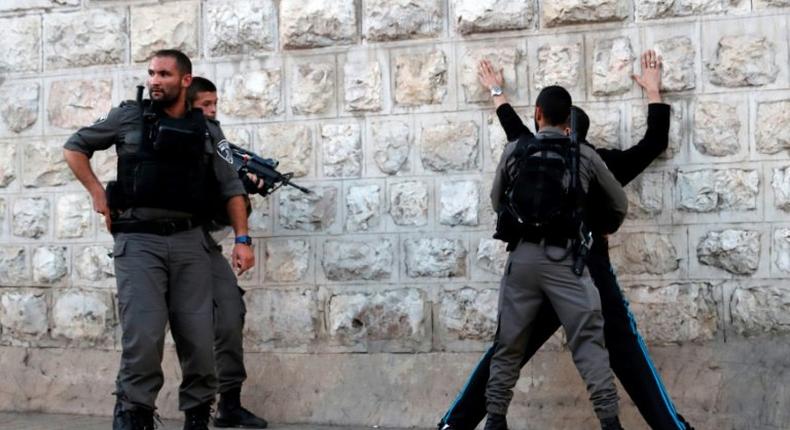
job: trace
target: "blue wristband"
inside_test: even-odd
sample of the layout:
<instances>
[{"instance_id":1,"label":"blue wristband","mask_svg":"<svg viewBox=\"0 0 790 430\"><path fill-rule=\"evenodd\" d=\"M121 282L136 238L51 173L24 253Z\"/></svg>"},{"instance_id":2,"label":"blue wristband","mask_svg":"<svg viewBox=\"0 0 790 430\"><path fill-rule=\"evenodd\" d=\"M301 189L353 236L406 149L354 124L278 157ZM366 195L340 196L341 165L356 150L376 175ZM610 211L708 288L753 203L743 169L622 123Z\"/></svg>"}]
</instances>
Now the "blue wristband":
<instances>
[{"instance_id":1,"label":"blue wristband","mask_svg":"<svg viewBox=\"0 0 790 430\"><path fill-rule=\"evenodd\" d=\"M252 240L250 236L248 235L241 235L243 236L239 236L235 237L235 244L239 244L250 245L252 244Z\"/></svg>"}]
</instances>

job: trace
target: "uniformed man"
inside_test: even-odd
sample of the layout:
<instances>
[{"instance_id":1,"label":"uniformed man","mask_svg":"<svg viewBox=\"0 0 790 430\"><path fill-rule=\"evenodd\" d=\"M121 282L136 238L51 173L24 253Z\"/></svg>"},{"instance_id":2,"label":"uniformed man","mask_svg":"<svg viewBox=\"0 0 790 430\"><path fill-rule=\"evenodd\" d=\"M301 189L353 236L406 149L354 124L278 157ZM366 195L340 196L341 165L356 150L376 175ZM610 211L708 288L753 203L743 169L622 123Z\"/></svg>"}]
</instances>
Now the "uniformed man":
<instances>
[{"instance_id":1,"label":"uniformed man","mask_svg":"<svg viewBox=\"0 0 790 430\"><path fill-rule=\"evenodd\" d=\"M201 111L187 108L186 93L192 79L190 58L178 50L162 50L155 53L149 64L147 81L151 102L139 103L126 102L111 110L106 118L73 134L64 146L66 162L92 197L94 209L103 215L107 227L114 237L113 249L122 335L122 352L116 392L117 400L113 423L114 430L152 430L156 397L163 383L161 364L166 325L169 321L182 371L182 380L179 391L179 406L186 416L184 430L206 430L216 389L212 336L212 291L209 246L202 226L208 219L211 203L221 196L238 239L232 254L233 264L240 273L254 266L254 255L248 243L245 192L231 165L218 154ZM118 176L106 192L92 170L89 161L94 151L108 149L113 144L118 155Z\"/></svg>"}]
</instances>

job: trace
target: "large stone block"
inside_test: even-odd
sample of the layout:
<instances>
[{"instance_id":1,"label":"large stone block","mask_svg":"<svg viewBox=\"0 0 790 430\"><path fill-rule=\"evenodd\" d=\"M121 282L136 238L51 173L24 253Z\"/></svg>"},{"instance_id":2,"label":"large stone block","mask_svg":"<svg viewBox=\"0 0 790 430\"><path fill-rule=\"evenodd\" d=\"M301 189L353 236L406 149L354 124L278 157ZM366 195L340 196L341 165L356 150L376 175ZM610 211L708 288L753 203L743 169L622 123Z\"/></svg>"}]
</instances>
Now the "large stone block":
<instances>
[{"instance_id":1,"label":"large stone block","mask_svg":"<svg viewBox=\"0 0 790 430\"><path fill-rule=\"evenodd\" d=\"M668 138L669 139L668 146L660 158L665 159L670 159L680 152L682 143L685 139L684 128L684 108L682 104L678 102L669 102L671 108L670 127ZM631 105L631 134L632 144L636 144L643 139L647 130L647 113L648 107L641 103Z\"/></svg>"},{"instance_id":2,"label":"large stone block","mask_svg":"<svg viewBox=\"0 0 790 430\"><path fill-rule=\"evenodd\" d=\"M455 226L461 225L470 226L474 226L478 225L479 200L480 200L479 191L480 186L477 181L471 180L461 180L463 181L443 182L440 186L439 195L440 201L439 223L444 225Z\"/></svg>"},{"instance_id":3,"label":"large stone block","mask_svg":"<svg viewBox=\"0 0 790 430\"><path fill-rule=\"evenodd\" d=\"M252 212L248 218L248 224L253 236L261 236L271 232L271 223L272 215L271 202L268 197L256 196L251 196Z\"/></svg>"},{"instance_id":4,"label":"large stone block","mask_svg":"<svg viewBox=\"0 0 790 430\"><path fill-rule=\"evenodd\" d=\"M347 111L381 111L383 102L382 72L380 63L376 61L370 62L348 62L344 64L344 106Z\"/></svg>"},{"instance_id":5,"label":"large stone block","mask_svg":"<svg viewBox=\"0 0 790 430\"><path fill-rule=\"evenodd\" d=\"M308 241L300 239L273 239L266 242L265 251L265 278L267 282L271 281L276 282L296 282L306 280L310 266L311 247Z\"/></svg>"},{"instance_id":6,"label":"large stone block","mask_svg":"<svg viewBox=\"0 0 790 430\"><path fill-rule=\"evenodd\" d=\"M112 80L90 79L91 80L78 80L56 81L51 84L49 92L47 113L49 122L53 126L65 129L74 129L91 124L104 116L112 106L111 96Z\"/></svg>"},{"instance_id":7,"label":"large stone block","mask_svg":"<svg viewBox=\"0 0 790 430\"><path fill-rule=\"evenodd\" d=\"M271 51L275 49L276 27L276 11L272 0L257 1L247 0L212 0L204 4L207 25L205 29L208 52L213 57L242 54L247 55L255 54L264 51Z\"/></svg>"},{"instance_id":8,"label":"large stone block","mask_svg":"<svg viewBox=\"0 0 790 430\"><path fill-rule=\"evenodd\" d=\"M353 232L369 231L378 228L381 222L382 204L382 191L380 185L365 185L349 186L346 195L345 227L346 231Z\"/></svg>"},{"instance_id":9,"label":"large stone block","mask_svg":"<svg viewBox=\"0 0 790 430\"><path fill-rule=\"evenodd\" d=\"M790 99L772 102L763 102L758 104L757 109L757 113L755 137L757 151L766 154L776 154L783 150L790 150Z\"/></svg>"},{"instance_id":10,"label":"large stone block","mask_svg":"<svg viewBox=\"0 0 790 430\"><path fill-rule=\"evenodd\" d=\"M0 12L15 11L27 11L35 9L50 9L59 7L78 6L81 4L81 0L7 0L0 3Z\"/></svg>"},{"instance_id":11,"label":"large stone block","mask_svg":"<svg viewBox=\"0 0 790 430\"><path fill-rule=\"evenodd\" d=\"M790 212L790 166L782 168L777 168L773 169L773 178L771 183L774 193L774 203L775 207L786 212Z\"/></svg>"},{"instance_id":12,"label":"large stone block","mask_svg":"<svg viewBox=\"0 0 790 430\"><path fill-rule=\"evenodd\" d=\"M443 104L448 91L448 66L446 57L443 51L436 49L428 52L412 53L403 53L396 55L394 59L395 87L395 102L402 106L415 106L429 104Z\"/></svg>"},{"instance_id":13,"label":"large stone block","mask_svg":"<svg viewBox=\"0 0 790 430\"><path fill-rule=\"evenodd\" d=\"M83 12L72 13L44 14L44 60L46 69L73 68L107 64L116 64L123 63L126 58L126 47L128 42L126 13L122 10L100 9L89 9Z\"/></svg>"},{"instance_id":14,"label":"large stone block","mask_svg":"<svg viewBox=\"0 0 790 430\"><path fill-rule=\"evenodd\" d=\"M493 338L497 327L498 291L494 289L477 290L469 287L465 287L457 290L448 290L441 292L439 300L439 308L436 322L444 341L453 340L468 340L488 342Z\"/></svg>"},{"instance_id":15,"label":"large stone block","mask_svg":"<svg viewBox=\"0 0 790 430\"><path fill-rule=\"evenodd\" d=\"M623 147L621 140L621 127L622 115L620 109L616 108L591 108L586 111L590 119L590 123L587 140L593 144L598 148L619 149Z\"/></svg>"},{"instance_id":16,"label":"large stone block","mask_svg":"<svg viewBox=\"0 0 790 430\"><path fill-rule=\"evenodd\" d=\"M285 49L312 48L339 45L345 45L353 43L357 36L356 8L354 0L341 0L330 2L326 2L318 0L282 0L280 4L280 37L281 43Z\"/></svg>"},{"instance_id":17,"label":"large stone block","mask_svg":"<svg viewBox=\"0 0 790 430\"><path fill-rule=\"evenodd\" d=\"M27 253L25 248L20 246L2 246L0 249L0 285L7 286L24 284L30 281L31 277L31 272L26 258Z\"/></svg>"},{"instance_id":18,"label":"large stone block","mask_svg":"<svg viewBox=\"0 0 790 430\"><path fill-rule=\"evenodd\" d=\"M663 202L664 178L663 172L647 172L640 175L625 188L628 198L628 212L627 217L630 219L652 219L658 216L662 211L664 206Z\"/></svg>"},{"instance_id":19,"label":"large stone block","mask_svg":"<svg viewBox=\"0 0 790 430\"><path fill-rule=\"evenodd\" d=\"M759 232L733 229L718 231L711 231L701 238L697 246L697 257L700 263L718 268L737 275L750 275L756 272L759 265L761 236Z\"/></svg>"},{"instance_id":20,"label":"large stone block","mask_svg":"<svg viewBox=\"0 0 790 430\"><path fill-rule=\"evenodd\" d=\"M200 9L198 1L178 1L154 5L131 7L131 54L133 62L144 62L151 58L154 52L161 49L178 49L192 58L197 58L199 53L198 45L200 22Z\"/></svg>"},{"instance_id":21,"label":"large stone block","mask_svg":"<svg viewBox=\"0 0 790 430\"><path fill-rule=\"evenodd\" d=\"M543 0L542 5L543 25L550 27L572 24L600 22L615 21L622 21L628 18L630 14L630 2L626 0L592 0L588 1L566 0Z\"/></svg>"},{"instance_id":22,"label":"large stone block","mask_svg":"<svg viewBox=\"0 0 790 430\"><path fill-rule=\"evenodd\" d=\"M332 177L357 177L361 175L362 171L362 155L360 129L359 124L355 123L349 124L326 124L321 127L323 166L323 172L325 176Z\"/></svg>"},{"instance_id":23,"label":"large stone block","mask_svg":"<svg viewBox=\"0 0 790 430\"><path fill-rule=\"evenodd\" d=\"M333 186L325 186L321 187L314 187L311 194L306 194L294 189L283 189L279 194L279 222L281 227L290 230L297 230L310 232L325 231L333 225L336 217L337 195L337 188Z\"/></svg>"},{"instance_id":24,"label":"large stone block","mask_svg":"<svg viewBox=\"0 0 790 430\"><path fill-rule=\"evenodd\" d=\"M539 47L537 51L537 59L538 63L533 74L533 81L535 90L540 91L546 86L557 85L570 89L579 87L583 74L581 69L582 65L582 47L581 43L558 44L551 43L547 43Z\"/></svg>"},{"instance_id":25,"label":"large stone block","mask_svg":"<svg viewBox=\"0 0 790 430\"><path fill-rule=\"evenodd\" d=\"M475 260L476 265L486 272L495 275L503 275L505 267L509 254L506 250L507 245L503 242L495 239L481 239L478 244Z\"/></svg>"},{"instance_id":26,"label":"large stone block","mask_svg":"<svg viewBox=\"0 0 790 430\"><path fill-rule=\"evenodd\" d=\"M40 15L25 16L0 19L0 40L4 40L0 47L0 74L36 71L40 71L41 47L41 20Z\"/></svg>"},{"instance_id":27,"label":"large stone block","mask_svg":"<svg viewBox=\"0 0 790 430\"><path fill-rule=\"evenodd\" d=\"M89 245L75 251L74 262L74 269L79 279L96 282L114 278L115 274L113 260L111 256L112 247L99 245Z\"/></svg>"},{"instance_id":28,"label":"large stone block","mask_svg":"<svg viewBox=\"0 0 790 430\"><path fill-rule=\"evenodd\" d=\"M730 302L731 322L737 333L748 336L756 336L769 334L780 335L790 333L790 290L785 286L769 286L739 286L734 290Z\"/></svg>"},{"instance_id":29,"label":"large stone block","mask_svg":"<svg viewBox=\"0 0 790 430\"><path fill-rule=\"evenodd\" d=\"M16 144L12 142L0 142L0 188L4 188L11 184L17 176L16 171Z\"/></svg>"},{"instance_id":30,"label":"large stone block","mask_svg":"<svg viewBox=\"0 0 790 430\"><path fill-rule=\"evenodd\" d=\"M333 281L360 281L387 280L391 278L395 248L391 241L386 239L373 242L346 240L329 240L324 243L322 265L326 278Z\"/></svg>"},{"instance_id":31,"label":"large stone block","mask_svg":"<svg viewBox=\"0 0 790 430\"><path fill-rule=\"evenodd\" d=\"M12 210L12 231L15 236L37 239L44 235L48 232L48 228L50 213L50 206L49 201L43 198L36 197L32 198L19 198L14 202Z\"/></svg>"},{"instance_id":32,"label":"large stone block","mask_svg":"<svg viewBox=\"0 0 790 430\"><path fill-rule=\"evenodd\" d=\"M60 246L46 246L34 249L31 261L32 261L33 280L37 283L42 284L51 284L56 283L68 274L67 248Z\"/></svg>"},{"instance_id":33,"label":"large stone block","mask_svg":"<svg viewBox=\"0 0 790 430\"><path fill-rule=\"evenodd\" d=\"M699 152L703 154L720 157L736 154L740 150L739 135L741 124L738 114L736 105L732 104L713 101L697 101L694 116L694 145Z\"/></svg>"},{"instance_id":34,"label":"large stone block","mask_svg":"<svg viewBox=\"0 0 790 430\"><path fill-rule=\"evenodd\" d=\"M117 153L113 150L107 150L103 151L95 151L90 161L94 172L99 180L104 183L115 179L117 175Z\"/></svg>"},{"instance_id":35,"label":"large stone block","mask_svg":"<svg viewBox=\"0 0 790 430\"><path fill-rule=\"evenodd\" d=\"M0 326L2 330L2 339L7 342L43 339L47 334L48 325L47 310L47 299L45 294L40 292L11 290L0 293Z\"/></svg>"},{"instance_id":36,"label":"large stone block","mask_svg":"<svg viewBox=\"0 0 790 430\"><path fill-rule=\"evenodd\" d=\"M52 336L56 339L60 338L77 344L95 346L103 344L112 344L113 336L114 311L111 299L104 293L84 291L73 291L67 290L60 293L56 293L53 299L52 314Z\"/></svg>"},{"instance_id":37,"label":"large stone block","mask_svg":"<svg viewBox=\"0 0 790 430\"><path fill-rule=\"evenodd\" d=\"M299 115L327 113L333 109L335 100L335 69L334 62L323 62L314 61L307 63L302 63L294 65L292 73L292 87L291 108L293 113Z\"/></svg>"},{"instance_id":38,"label":"large stone block","mask_svg":"<svg viewBox=\"0 0 790 430\"><path fill-rule=\"evenodd\" d=\"M479 128L476 122L472 121L448 122L446 123L423 125L421 130L420 153L423 165L428 169L437 172L473 170L478 167L479 137Z\"/></svg>"},{"instance_id":39,"label":"large stone block","mask_svg":"<svg viewBox=\"0 0 790 430\"><path fill-rule=\"evenodd\" d=\"M56 202L55 219L55 231L56 235L59 239L78 238L85 236L90 227L90 220L93 212L91 197L87 194L66 194L59 197Z\"/></svg>"},{"instance_id":40,"label":"large stone block","mask_svg":"<svg viewBox=\"0 0 790 430\"><path fill-rule=\"evenodd\" d=\"M637 233L620 233L612 238L610 245L610 252L612 264L620 274L641 275L663 275L678 271L680 258L674 244L669 236L661 233L639 232Z\"/></svg>"},{"instance_id":41,"label":"large stone block","mask_svg":"<svg viewBox=\"0 0 790 430\"><path fill-rule=\"evenodd\" d=\"M784 7L790 7L790 0L756 0L752 3L755 9L777 8Z\"/></svg>"},{"instance_id":42,"label":"large stone block","mask_svg":"<svg viewBox=\"0 0 790 430\"><path fill-rule=\"evenodd\" d=\"M696 56L695 48L691 39L685 36L680 36L667 39L660 40L656 42L655 47L656 53L662 57L661 89L664 91L682 91L696 88L695 56Z\"/></svg>"},{"instance_id":43,"label":"large stone block","mask_svg":"<svg viewBox=\"0 0 790 430\"><path fill-rule=\"evenodd\" d=\"M248 310L245 326L245 338L251 347L246 349L257 350L276 348L291 348L302 347L313 342L317 339L319 322L318 317L318 308L315 291L311 289L291 290L280 290L266 289L266 290L250 290L245 297L246 305Z\"/></svg>"},{"instance_id":44,"label":"large stone block","mask_svg":"<svg viewBox=\"0 0 790 430\"><path fill-rule=\"evenodd\" d=\"M6 127L13 133L20 133L28 129L34 125L38 119L39 111L40 87L37 82L26 82L0 86L0 115Z\"/></svg>"},{"instance_id":45,"label":"large stone block","mask_svg":"<svg viewBox=\"0 0 790 430\"><path fill-rule=\"evenodd\" d=\"M710 75L709 79L712 84L725 87L737 87L762 86L775 82L779 72L776 62L777 52L774 44L765 37L753 35L723 36L719 41L716 59L707 64Z\"/></svg>"},{"instance_id":46,"label":"large stone block","mask_svg":"<svg viewBox=\"0 0 790 430\"><path fill-rule=\"evenodd\" d=\"M488 140L488 148L492 167L496 166L501 158L505 148L509 142L508 141L507 136L499 121L497 115L494 113L490 113L487 118Z\"/></svg>"},{"instance_id":47,"label":"large stone block","mask_svg":"<svg viewBox=\"0 0 790 430\"><path fill-rule=\"evenodd\" d=\"M689 283L687 284L663 284L656 286L646 286L642 285L627 288L626 292L637 320L640 324L640 330L648 342L659 344L694 342L702 342L712 340L717 333L718 311L713 295L713 287L706 283Z\"/></svg>"},{"instance_id":48,"label":"large stone block","mask_svg":"<svg viewBox=\"0 0 790 430\"><path fill-rule=\"evenodd\" d=\"M517 47L499 46L501 47L469 48L465 50L462 61L460 79L464 95L464 100L468 103L488 103L491 97L489 89L480 84L478 76L478 66L480 61L484 59L490 61L493 67L498 70L502 70L504 81L508 83L504 88L508 96L515 97L517 89L517 64L520 59L521 53Z\"/></svg>"},{"instance_id":49,"label":"large stone block","mask_svg":"<svg viewBox=\"0 0 790 430\"><path fill-rule=\"evenodd\" d=\"M24 155L23 164L24 168L22 178L23 185L27 187L47 187L64 185L73 180L74 178L63 156L63 152L62 141L59 139L46 141L35 140L24 143L23 157Z\"/></svg>"},{"instance_id":50,"label":"large stone block","mask_svg":"<svg viewBox=\"0 0 790 430\"><path fill-rule=\"evenodd\" d=\"M677 208L689 212L706 213L718 211L748 211L757 209L757 198L759 191L759 174L756 170L733 169L726 170L711 170L679 171L677 176L676 187L678 198Z\"/></svg>"},{"instance_id":51,"label":"large stone block","mask_svg":"<svg viewBox=\"0 0 790 430\"><path fill-rule=\"evenodd\" d=\"M401 121L394 120L392 121L377 121L371 124L371 131L373 151L373 159L380 170L384 173L393 175L408 167L408 161L412 143L412 137L411 128L408 123Z\"/></svg>"},{"instance_id":52,"label":"large stone block","mask_svg":"<svg viewBox=\"0 0 790 430\"><path fill-rule=\"evenodd\" d=\"M445 278L464 277L466 273L466 261L467 251L464 244L461 240L434 238L423 238L421 239L405 239L404 243L406 274L411 278Z\"/></svg>"},{"instance_id":53,"label":"large stone block","mask_svg":"<svg viewBox=\"0 0 790 430\"><path fill-rule=\"evenodd\" d=\"M790 274L790 228L777 228L773 234L773 251L775 267L782 272Z\"/></svg>"},{"instance_id":54,"label":"large stone block","mask_svg":"<svg viewBox=\"0 0 790 430\"><path fill-rule=\"evenodd\" d=\"M453 0L454 8L454 18L458 33L463 34L526 29L532 27L535 11L535 0Z\"/></svg>"},{"instance_id":55,"label":"large stone block","mask_svg":"<svg viewBox=\"0 0 790 430\"><path fill-rule=\"evenodd\" d=\"M367 0L363 2L364 30L366 37L369 41L386 41L432 37L440 35L443 28L443 2L438 0Z\"/></svg>"},{"instance_id":56,"label":"large stone block","mask_svg":"<svg viewBox=\"0 0 790 430\"><path fill-rule=\"evenodd\" d=\"M262 127L257 130L260 154L265 157L275 159L279 161L278 169L283 172L293 172L295 177L308 176L311 172L313 146L312 131L309 126L298 124L281 123Z\"/></svg>"},{"instance_id":57,"label":"large stone block","mask_svg":"<svg viewBox=\"0 0 790 430\"><path fill-rule=\"evenodd\" d=\"M274 116L280 113L282 109L281 92L281 72L278 68L239 73L222 81L221 88L223 103L219 103L219 110L224 114L239 118L251 119Z\"/></svg>"},{"instance_id":58,"label":"large stone block","mask_svg":"<svg viewBox=\"0 0 790 430\"><path fill-rule=\"evenodd\" d=\"M635 58L630 39L626 37L617 37L599 39L595 41L593 56L592 75L592 93L596 96L611 96L624 94L631 90L633 83L631 76L633 72L633 62Z\"/></svg>"},{"instance_id":59,"label":"large stone block","mask_svg":"<svg viewBox=\"0 0 790 430\"><path fill-rule=\"evenodd\" d=\"M422 181L410 181L391 184L388 188L389 194L389 212L394 223L401 226L423 226L427 224L428 215L429 190L426 183Z\"/></svg>"}]
</instances>

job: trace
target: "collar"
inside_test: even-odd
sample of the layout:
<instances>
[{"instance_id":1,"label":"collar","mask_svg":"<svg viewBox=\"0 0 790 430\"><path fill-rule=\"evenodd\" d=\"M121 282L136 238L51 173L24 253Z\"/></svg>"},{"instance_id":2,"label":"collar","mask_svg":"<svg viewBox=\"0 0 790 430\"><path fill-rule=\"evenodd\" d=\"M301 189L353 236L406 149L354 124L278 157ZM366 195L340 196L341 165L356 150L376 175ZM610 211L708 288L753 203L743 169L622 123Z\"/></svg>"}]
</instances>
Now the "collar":
<instances>
[{"instance_id":1,"label":"collar","mask_svg":"<svg viewBox=\"0 0 790 430\"><path fill-rule=\"evenodd\" d=\"M564 129L558 127L550 126L546 126L539 130L539 131L536 135L537 138L552 137L556 137L560 136L563 137L567 137L564 132Z\"/></svg>"}]
</instances>

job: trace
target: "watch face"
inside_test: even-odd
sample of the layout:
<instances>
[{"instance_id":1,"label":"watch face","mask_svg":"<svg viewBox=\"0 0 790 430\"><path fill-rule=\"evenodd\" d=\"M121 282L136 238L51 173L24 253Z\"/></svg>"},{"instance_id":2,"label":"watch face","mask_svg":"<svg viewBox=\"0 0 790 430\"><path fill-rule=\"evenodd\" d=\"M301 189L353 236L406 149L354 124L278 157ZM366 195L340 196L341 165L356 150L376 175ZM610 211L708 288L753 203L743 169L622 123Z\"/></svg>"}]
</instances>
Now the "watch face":
<instances>
[{"instance_id":1,"label":"watch face","mask_svg":"<svg viewBox=\"0 0 790 430\"><path fill-rule=\"evenodd\" d=\"M501 87L495 86L496 87L492 87L490 91L492 96L498 96L502 94L503 92Z\"/></svg>"}]
</instances>

